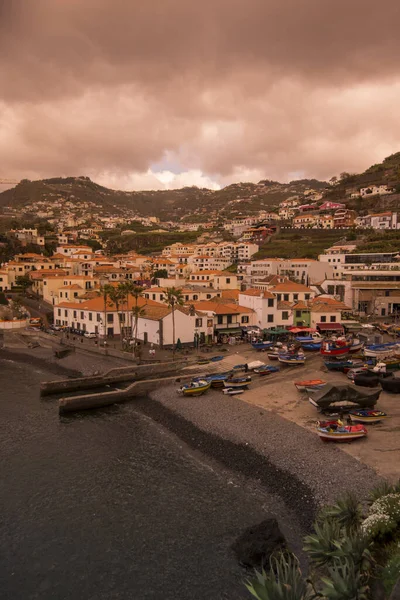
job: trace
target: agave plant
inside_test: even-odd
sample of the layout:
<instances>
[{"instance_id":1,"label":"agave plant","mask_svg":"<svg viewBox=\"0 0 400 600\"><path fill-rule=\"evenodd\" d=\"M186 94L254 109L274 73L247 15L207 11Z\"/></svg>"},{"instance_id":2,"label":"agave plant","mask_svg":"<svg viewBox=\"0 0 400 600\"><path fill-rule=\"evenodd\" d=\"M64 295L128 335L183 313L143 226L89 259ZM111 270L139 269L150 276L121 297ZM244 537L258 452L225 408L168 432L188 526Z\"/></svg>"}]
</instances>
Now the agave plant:
<instances>
[{"instance_id":1,"label":"agave plant","mask_svg":"<svg viewBox=\"0 0 400 600\"><path fill-rule=\"evenodd\" d=\"M387 480L383 481L369 493L369 503L372 504L377 500L386 495L393 493L400 493L400 480L393 484L390 484Z\"/></svg>"},{"instance_id":2,"label":"agave plant","mask_svg":"<svg viewBox=\"0 0 400 600\"><path fill-rule=\"evenodd\" d=\"M321 592L323 598L327 600L368 600L369 587L365 574L361 573L352 560L345 558L336 558L333 565L329 569L329 576L320 578L323 584Z\"/></svg>"},{"instance_id":3,"label":"agave plant","mask_svg":"<svg viewBox=\"0 0 400 600\"><path fill-rule=\"evenodd\" d=\"M303 577L297 558L291 554L286 553L282 553L270 559L270 571L267 573L264 569L260 572L256 572L256 578L246 582L246 586L250 593L258 600L313 600L316 596Z\"/></svg>"},{"instance_id":4,"label":"agave plant","mask_svg":"<svg viewBox=\"0 0 400 600\"><path fill-rule=\"evenodd\" d=\"M339 541L335 541L334 544L336 551L334 551L335 559L351 559L351 560L357 570L364 573L368 571L375 562L370 551L370 547L371 543L368 537L364 533L357 531L345 536Z\"/></svg>"},{"instance_id":5,"label":"agave plant","mask_svg":"<svg viewBox=\"0 0 400 600\"><path fill-rule=\"evenodd\" d=\"M341 527L336 521L327 519L319 523L317 522L314 526L314 533L305 537L304 551L308 554L312 563L317 567L321 567L331 562L337 554L337 543L340 542L342 535Z\"/></svg>"},{"instance_id":6,"label":"agave plant","mask_svg":"<svg viewBox=\"0 0 400 600\"><path fill-rule=\"evenodd\" d=\"M326 507L321 511L319 518L320 521L329 520L333 520L348 532L355 529L360 525L362 517L362 508L356 497L350 493L341 498L334 504Z\"/></svg>"}]
</instances>

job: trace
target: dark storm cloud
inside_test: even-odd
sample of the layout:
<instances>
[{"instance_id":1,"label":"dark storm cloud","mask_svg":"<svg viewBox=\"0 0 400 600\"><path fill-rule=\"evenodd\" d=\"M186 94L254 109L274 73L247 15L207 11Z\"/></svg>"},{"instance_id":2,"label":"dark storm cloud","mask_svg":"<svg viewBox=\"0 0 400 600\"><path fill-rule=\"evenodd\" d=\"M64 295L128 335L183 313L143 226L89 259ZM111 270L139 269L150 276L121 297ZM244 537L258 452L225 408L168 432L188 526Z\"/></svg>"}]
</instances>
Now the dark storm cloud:
<instances>
[{"instance_id":1,"label":"dark storm cloud","mask_svg":"<svg viewBox=\"0 0 400 600\"><path fill-rule=\"evenodd\" d=\"M114 181L136 172L146 172L151 164L172 153L185 170L199 169L224 182L238 175L288 177L294 171L322 177L341 169L358 169L400 146L400 123L390 110L398 103L400 7L396 1L344 0L147 0L33 0L0 0L0 157L2 174L20 176L90 172L94 175L107 172Z\"/></svg>"}]
</instances>

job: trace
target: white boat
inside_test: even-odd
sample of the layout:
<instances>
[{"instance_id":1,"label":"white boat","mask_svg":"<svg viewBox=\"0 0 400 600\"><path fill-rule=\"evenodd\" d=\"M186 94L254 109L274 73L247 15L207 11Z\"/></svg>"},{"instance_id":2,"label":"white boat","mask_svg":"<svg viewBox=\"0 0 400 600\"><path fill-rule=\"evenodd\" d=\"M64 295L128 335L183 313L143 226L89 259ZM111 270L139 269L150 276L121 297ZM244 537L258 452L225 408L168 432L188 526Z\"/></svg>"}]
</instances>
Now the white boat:
<instances>
[{"instance_id":1,"label":"white boat","mask_svg":"<svg viewBox=\"0 0 400 600\"><path fill-rule=\"evenodd\" d=\"M399 348L399 344L395 343L389 342L390 343L369 345L364 347L364 355L367 357L383 358L387 357L392 356L398 352Z\"/></svg>"},{"instance_id":2,"label":"white boat","mask_svg":"<svg viewBox=\"0 0 400 600\"><path fill-rule=\"evenodd\" d=\"M287 352L283 352L279 354L278 359L280 363L291 365L304 365L305 363L306 358L304 354L305 353L300 352L296 353Z\"/></svg>"},{"instance_id":3,"label":"white boat","mask_svg":"<svg viewBox=\"0 0 400 600\"><path fill-rule=\"evenodd\" d=\"M247 363L247 366L249 370L253 370L258 368L264 366L265 363L262 361L255 360L257 361L254 361Z\"/></svg>"},{"instance_id":4,"label":"white boat","mask_svg":"<svg viewBox=\"0 0 400 600\"><path fill-rule=\"evenodd\" d=\"M229 387L231 388L226 388L222 390L225 395L235 395L242 394L245 390L242 388L235 388Z\"/></svg>"},{"instance_id":5,"label":"white boat","mask_svg":"<svg viewBox=\"0 0 400 600\"><path fill-rule=\"evenodd\" d=\"M251 380L251 376L243 376L245 377L231 378L224 381L224 388L228 389L229 388L233 388L238 389L247 387L250 384Z\"/></svg>"}]
</instances>

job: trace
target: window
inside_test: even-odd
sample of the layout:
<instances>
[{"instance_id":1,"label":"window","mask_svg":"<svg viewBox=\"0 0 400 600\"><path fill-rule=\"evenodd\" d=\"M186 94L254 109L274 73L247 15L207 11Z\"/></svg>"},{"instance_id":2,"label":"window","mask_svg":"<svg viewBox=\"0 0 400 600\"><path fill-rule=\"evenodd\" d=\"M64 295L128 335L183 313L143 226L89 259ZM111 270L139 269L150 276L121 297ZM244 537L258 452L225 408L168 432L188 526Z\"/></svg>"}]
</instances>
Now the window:
<instances>
[{"instance_id":1,"label":"window","mask_svg":"<svg viewBox=\"0 0 400 600\"><path fill-rule=\"evenodd\" d=\"M311 294L307 293L305 295L305 300L309 300L310 299L310 295Z\"/></svg>"},{"instance_id":2,"label":"window","mask_svg":"<svg viewBox=\"0 0 400 600\"><path fill-rule=\"evenodd\" d=\"M58 309L58 316L61 316L61 309Z\"/></svg>"},{"instance_id":3,"label":"window","mask_svg":"<svg viewBox=\"0 0 400 600\"><path fill-rule=\"evenodd\" d=\"M227 323L230 324L232 323L232 315L228 315L227 318Z\"/></svg>"},{"instance_id":4,"label":"window","mask_svg":"<svg viewBox=\"0 0 400 600\"><path fill-rule=\"evenodd\" d=\"M63 296L63 292L60 291L60 298L64 297ZM67 298L67 295L66 296Z\"/></svg>"},{"instance_id":5,"label":"window","mask_svg":"<svg viewBox=\"0 0 400 600\"><path fill-rule=\"evenodd\" d=\"M212 298L211 297L211 294L207 294L206 297L208 299Z\"/></svg>"},{"instance_id":6,"label":"window","mask_svg":"<svg viewBox=\"0 0 400 600\"><path fill-rule=\"evenodd\" d=\"M97 322L100 322L101 321L101 317L100 313L97 313Z\"/></svg>"},{"instance_id":7,"label":"window","mask_svg":"<svg viewBox=\"0 0 400 600\"><path fill-rule=\"evenodd\" d=\"M282 297L282 295L280 294L277 295L277 300L280 301L281 301Z\"/></svg>"},{"instance_id":8,"label":"window","mask_svg":"<svg viewBox=\"0 0 400 600\"><path fill-rule=\"evenodd\" d=\"M231 280L229 279L231 278L227 278L226 281L227 284L229 284Z\"/></svg>"},{"instance_id":9,"label":"window","mask_svg":"<svg viewBox=\"0 0 400 600\"><path fill-rule=\"evenodd\" d=\"M289 301L289 294L284 294L283 299L284 297L284 301Z\"/></svg>"},{"instance_id":10,"label":"window","mask_svg":"<svg viewBox=\"0 0 400 600\"><path fill-rule=\"evenodd\" d=\"M336 322L336 316L330 316L330 322L332 323Z\"/></svg>"},{"instance_id":11,"label":"window","mask_svg":"<svg viewBox=\"0 0 400 600\"><path fill-rule=\"evenodd\" d=\"M274 299L270 298L269 300L268 298L268 307L273 307L274 303Z\"/></svg>"},{"instance_id":12,"label":"window","mask_svg":"<svg viewBox=\"0 0 400 600\"><path fill-rule=\"evenodd\" d=\"M321 323L325 323L326 321L326 316L324 315L322 316L321 317Z\"/></svg>"},{"instance_id":13,"label":"window","mask_svg":"<svg viewBox=\"0 0 400 600\"><path fill-rule=\"evenodd\" d=\"M76 319L77 317L77 311L73 311L73 318Z\"/></svg>"},{"instance_id":14,"label":"window","mask_svg":"<svg viewBox=\"0 0 400 600\"><path fill-rule=\"evenodd\" d=\"M387 290L385 292L385 297L389 297L390 296L390 292L391 291Z\"/></svg>"},{"instance_id":15,"label":"window","mask_svg":"<svg viewBox=\"0 0 400 600\"><path fill-rule=\"evenodd\" d=\"M197 301L198 299L198 295L193 295L193 301Z\"/></svg>"},{"instance_id":16,"label":"window","mask_svg":"<svg viewBox=\"0 0 400 600\"><path fill-rule=\"evenodd\" d=\"M202 318L196 318L195 323L195 327L199 327L198 328L202 327Z\"/></svg>"},{"instance_id":17,"label":"window","mask_svg":"<svg viewBox=\"0 0 400 600\"><path fill-rule=\"evenodd\" d=\"M296 318L300 318L302 313L301 314L301 310L296 310Z\"/></svg>"},{"instance_id":18,"label":"window","mask_svg":"<svg viewBox=\"0 0 400 600\"><path fill-rule=\"evenodd\" d=\"M83 321L84 319L84 312L82 311L81 310L80 317Z\"/></svg>"},{"instance_id":19,"label":"window","mask_svg":"<svg viewBox=\"0 0 400 600\"><path fill-rule=\"evenodd\" d=\"M155 300L156 300L156 294L153 293L152 295L152 299Z\"/></svg>"},{"instance_id":20,"label":"window","mask_svg":"<svg viewBox=\"0 0 400 600\"><path fill-rule=\"evenodd\" d=\"M293 294L293 300L296 301L298 300L298 294Z\"/></svg>"},{"instance_id":21,"label":"window","mask_svg":"<svg viewBox=\"0 0 400 600\"><path fill-rule=\"evenodd\" d=\"M334 295L334 285L328 285L327 287L327 291L328 295Z\"/></svg>"},{"instance_id":22,"label":"window","mask_svg":"<svg viewBox=\"0 0 400 600\"><path fill-rule=\"evenodd\" d=\"M90 312L88 313L89 321L92 321L92 313Z\"/></svg>"},{"instance_id":23,"label":"window","mask_svg":"<svg viewBox=\"0 0 400 600\"><path fill-rule=\"evenodd\" d=\"M288 320L289 316L289 312L287 311L283 311L282 314L282 320Z\"/></svg>"},{"instance_id":24,"label":"window","mask_svg":"<svg viewBox=\"0 0 400 600\"><path fill-rule=\"evenodd\" d=\"M112 324L114 320L114 315L111 313L107 314L107 323L108 323Z\"/></svg>"},{"instance_id":25,"label":"window","mask_svg":"<svg viewBox=\"0 0 400 600\"><path fill-rule=\"evenodd\" d=\"M223 317L222 315L218 315L218 316L217 320L218 324L222 324L223 322Z\"/></svg>"},{"instance_id":26,"label":"window","mask_svg":"<svg viewBox=\"0 0 400 600\"><path fill-rule=\"evenodd\" d=\"M64 312L64 316L67 317L68 315L68 313L66 309Z\"/></svg>"},{"instance_id":27,"label":"window","mask_svg":"<svg viewBox=\"0 0 400 600\"><path fill-rule=\"evenodd\" d=\"M241 322L244 323L249 323L249 317L247 316L242 316L241 318Z\"/></svg>"}]
</instances>

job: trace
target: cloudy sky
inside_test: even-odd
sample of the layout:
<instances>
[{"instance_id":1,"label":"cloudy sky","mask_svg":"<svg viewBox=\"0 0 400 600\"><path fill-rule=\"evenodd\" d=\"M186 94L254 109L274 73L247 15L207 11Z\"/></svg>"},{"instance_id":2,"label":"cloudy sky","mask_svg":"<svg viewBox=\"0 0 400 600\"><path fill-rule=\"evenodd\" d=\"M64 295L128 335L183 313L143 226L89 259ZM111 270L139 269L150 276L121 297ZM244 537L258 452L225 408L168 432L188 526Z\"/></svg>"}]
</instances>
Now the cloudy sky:
<instances>
[{"instance_id":1,"label":"cloudy sky","mask_svg":"<svg viewBox=\"0 0 400 600\"><path fill-rule=\"evenodd\" d=\"M123 0L0 0L0 177L21 179L65 175L86 175L103 184L122 189L158 189L193 185L217 187L236 181L257 181L265 177L285 181L300 177L328 178L343 171L360 171L400 148L400 2L396 0Z\"/></svg>"}]
</instances>

